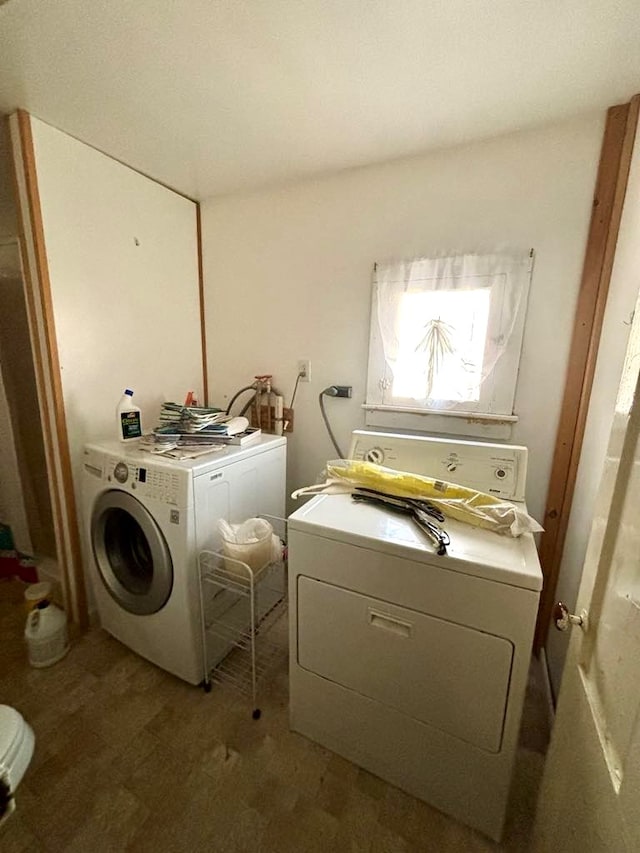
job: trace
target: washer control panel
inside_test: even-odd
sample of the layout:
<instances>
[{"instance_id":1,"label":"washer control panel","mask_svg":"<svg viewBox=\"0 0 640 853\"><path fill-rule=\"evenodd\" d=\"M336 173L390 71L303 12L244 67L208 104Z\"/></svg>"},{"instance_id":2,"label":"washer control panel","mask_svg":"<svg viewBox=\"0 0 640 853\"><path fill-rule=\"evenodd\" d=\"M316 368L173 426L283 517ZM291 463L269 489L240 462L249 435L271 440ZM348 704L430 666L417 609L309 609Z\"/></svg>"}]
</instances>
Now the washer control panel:
<instances>
[{"instance_id":1,"label":"washer control panel","mask_svg":"<svg viewBox=\"0 0 640 853\"><path fill-rule=\"evenodd\" d=\"M153 500L176 507L183 507L189 505L189 493L190 483L189 474L182 470L156 464L150 458L150 465L138 458L120 457L89 447L84 451L84 468L87 473L114 487L128 491L142 499Z\"/></svg>"},{"instance_id":2,"label":"washer control panel","mask_svg":"<svg viewBox=\"0 0 640 853\"><path fill-rule=\"evenodd\" d=\"M181 479L177 471L172 471L152 465L148 466L109 459L106 468L106 481L113 480L122 485L127 485L138 496L175 506L181 505L180 485Z\"/></svg>"},{"instance_id":3,"label":"washer control panel","mask_svg":"<svg viewBox=\"0 0 640 853\"><path fill-rule=\"evenodd\" d=\"M383 433L366 430L354 430L348 458L366 461L394 469L418 474L454 483L488 493L507 500L524 501L527 469L527 447L520 446L392 433Z\"/></svg>"}]
</instances>

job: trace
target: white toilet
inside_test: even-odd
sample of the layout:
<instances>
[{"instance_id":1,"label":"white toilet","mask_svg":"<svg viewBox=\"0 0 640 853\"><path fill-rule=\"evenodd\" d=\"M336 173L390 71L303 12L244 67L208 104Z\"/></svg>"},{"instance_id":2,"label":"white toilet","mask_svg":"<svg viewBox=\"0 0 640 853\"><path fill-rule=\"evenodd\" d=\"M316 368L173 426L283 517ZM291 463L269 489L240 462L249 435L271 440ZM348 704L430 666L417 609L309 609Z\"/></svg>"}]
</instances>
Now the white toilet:
<instances>
[{"instance_id":1,"label":"white toilet","mask_svg":"<svg viewBox=\"0 0 640 853\"><path fill-rule=\"evenodd\" d=\"M30 762L34 748L35 738L32 730L18 711L6 705L0 705L0 825L15 807L15 792Z\"/></svg>"}]
</instances>

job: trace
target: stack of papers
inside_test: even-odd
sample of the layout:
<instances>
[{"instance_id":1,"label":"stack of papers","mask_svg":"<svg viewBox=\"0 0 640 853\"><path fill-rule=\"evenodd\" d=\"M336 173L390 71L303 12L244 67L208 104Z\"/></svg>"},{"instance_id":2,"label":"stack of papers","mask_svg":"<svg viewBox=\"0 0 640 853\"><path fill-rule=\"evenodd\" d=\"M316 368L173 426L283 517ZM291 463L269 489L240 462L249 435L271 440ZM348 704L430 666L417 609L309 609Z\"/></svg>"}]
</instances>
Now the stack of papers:
<instances>
[{"instance_id":1,"label":"stack of papers","mask_svg":"<svg viewBox=\"0 0 640 853\"><path fill-rule=\"evenodd\" d=\"M185 438L181 437L173 441L159 441L152 435L145 435L140 441L139 449L156 455L160 455L172 458L181 459L195 458L206 454L220 451L224 449L226 445L221 442L194 445L190 443L185 444Z\"/></svg>"},{"instance_id":2,"label":"stack of papers","mask_svg":"<svg viewBox=\"0 0 640 853\"><path fill-rule=\"evenodd\" d=\"M154 432L159 438L171 436L186 435L206 435L210 438L220 436L225 437L235 435L246 430L249 425L248 419L241 417L234 417L217 408L197 407L187 407L176 403L164 402L159 418L160 424Z\"/></svg>"},{"instance_id":3,"label":"stack of papers","mask_svg":"<svg viewBox=\"0 0 640 853\"><path fill-rule=\"evenodd\" d=\"M165 427L174 427L178 433L191 433L198 432L204 429L216 430L227 434L224 425L233 418L220 409L211 407L188 407L177 403L165 402L162 407L160 415L160 426Z\"/></svg>"},{"instance_id":4,"label":"stack of papers","mask_svg":"<svg viewBox=\"0 0 640 853\"><path fill-rule=\"evenodd\" d=\"M165 402L162 407L159 419L160 423L151 436L145 436L141 443L141 448L151 453L171 455L177 458L192 458L208 452L218 451L230 443L241 445L259 439L260 430L249 429L249 420L243 417L232 417L218 408L185 406L179 403Z\"/></svg>"}]
</instances>

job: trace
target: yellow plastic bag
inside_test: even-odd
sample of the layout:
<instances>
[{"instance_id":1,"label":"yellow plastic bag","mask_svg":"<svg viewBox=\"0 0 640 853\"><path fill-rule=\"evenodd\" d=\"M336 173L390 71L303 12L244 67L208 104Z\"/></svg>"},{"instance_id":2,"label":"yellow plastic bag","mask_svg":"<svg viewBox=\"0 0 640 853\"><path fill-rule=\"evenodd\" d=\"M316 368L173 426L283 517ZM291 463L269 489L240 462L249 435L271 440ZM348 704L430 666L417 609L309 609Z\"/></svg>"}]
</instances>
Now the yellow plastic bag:
<instances>
[{"instance_id":1,"label":"yellow plastic bag","mask_svg":"<svg viewBox=\"0 0 640 853\"><path fill-rule=\"evenodd\" d=\"M371 463L354 460L337 460L327 463L327 480L323 486L314 486L298 490L292 497L323 492L348 492L355 487L365 487L399 497L411 497L429 500L446 516L471 525L516 537L526 532L538 532L544 530L532 517L514 505L488 494L442 480L438 480L424 476L395 470Z\"/></svg>"}]
</instances>

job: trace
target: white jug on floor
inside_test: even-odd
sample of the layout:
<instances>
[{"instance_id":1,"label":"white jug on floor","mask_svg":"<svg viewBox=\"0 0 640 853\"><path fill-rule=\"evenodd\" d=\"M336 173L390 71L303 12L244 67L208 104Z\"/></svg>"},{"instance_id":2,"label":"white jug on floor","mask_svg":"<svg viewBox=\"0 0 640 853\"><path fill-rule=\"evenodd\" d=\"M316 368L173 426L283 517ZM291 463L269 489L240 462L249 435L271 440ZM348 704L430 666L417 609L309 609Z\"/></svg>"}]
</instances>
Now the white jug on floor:
<instances>
[{"instance_id":1,"label":"white jug on floor","mask_svg":"<svg viewBox=\"0 0 640 853\"><path fill-rule=\"evenodd\" d=\"M30 664L35 667L47 667L57 662L65 655L69 648L67 634L66 613L46 599L39 602L28 616L25 631L25 638L27 642L29 659Z\"/></svg>"},{"instance_id":2,"label":"white jug on floor","mask_svg":"<svg viewBox=\"0 0 640 853\"><path fill-rule=\"evenodd\" d=\"M0 705L0 824L15 808L14 796L16 789L22 778L30 762L33 753L35 738L32 730L18 711L6 705Z\"/></svg>"}]
</instances>

